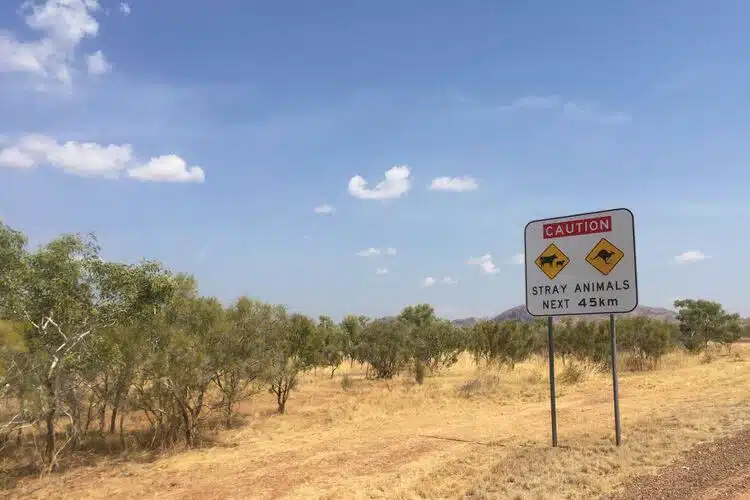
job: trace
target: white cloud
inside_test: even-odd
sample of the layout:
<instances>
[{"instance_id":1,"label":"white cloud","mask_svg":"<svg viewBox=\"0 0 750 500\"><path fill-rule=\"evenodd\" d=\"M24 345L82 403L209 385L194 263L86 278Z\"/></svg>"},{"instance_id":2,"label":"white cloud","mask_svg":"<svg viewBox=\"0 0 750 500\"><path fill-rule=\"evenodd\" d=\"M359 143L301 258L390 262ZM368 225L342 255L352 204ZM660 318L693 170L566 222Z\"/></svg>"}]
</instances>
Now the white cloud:
<instances>
[{"instance_id":1,"label":"white cloud","mask_svg":"<svg viewBox=\"0 0 750 500\"><path fill-rule=\"evenodd\" d=\"M622 112L615 112L613 113L601 111L598 107L593 104L584 104L572 101L566 101L556 94L549 96L527 96L518 98L508 105L501 106L501 110L505 110L509 111L518 110L538 111L545 110L557 110L565 115L593 121L603 124L611 125L622 124L631 121L632 117L628 113Z\"/></svg>"},{"instance_id":2,"label":"white cloud","mask_svg":"<svg viewBox=\"0 0 750 500\"><path fill-rule=\"evenodd\" d=\"M331 205L327 204L323 204L314 208L314 212L318 214L325 215L329 215L333 213L334 209Z\"/></svg>"},{"instance_id":3,"label":"white cloud","mask_svg":"<svg viewBox=\"0 0 750 500\"><path fill-rule=\"evenodd\" d=\"M23 137L14 145L0 151L0 164L7 167L29 168L42 164L48 164L62 169L72 174L83 176L117 176L133 158L132 147L128 145L109 145L105 146L93 143L70 141L60 144L52 137L41 135L28 135Z\"/></svg>"},{"instance_id":4,"label":"white cloud","mask_svg":"<svg viewBox=\"0 0 750 500\"><path fill-rule=\"evenodd\" d=\"M407 193L411 187L411 183L409 179L410 173L410 168L406 165L397 165L388 170L385 174L385 179L377 183L374 188L369 188L368 183L364 178L358 175L351 178L349 182L348 189L349 194L357 198L371 200L384 200L397 198Z\"/></svg>"},{"instance_id":5,"label":"white cloud","mask_svg":"<svg viewBox=\"0 0 750 500\"><path fill-rule=\"evenodd\" d=\"M94 15L100 8L99 0L47 0L42 3L28 1L22 2L20 11L28 28L40 34L38 39L29 41L21 41L13 34L6 31L0 33L0 71L5 72L30 74L42 80L65 84L70 84L78 49L85 39L98 37L99 24ZM36 88L45 88L42 84Z\"/></svg>"},{"instance_id":6,"label":"white cloud","mask_svg":"<svg viewBox=\"0 0 750 500\"><path fill-rule=\"evenodd\" d=\"M143 181L165 182L169 181L174 182L190 182L203 183L205 179L205 175L203 169L197 166L188 167L184 159L176 155L165 155L153 158L143 165L128 170L128 175L133 178Z\"/></svg>"},{"instance_id":7,"label":"white cloud","mask_svg":"<svg viewBox=\"0 0 750 500\"><path fill-rule=\"evenodd\" d=\"M683 264L702 261L711 258L699 251L686 251L674 257L674 262L678 264Z\"/></svg>"},{"instance_id":8,"label":"white cloud","mask_svg":"<svg viewBox=\"0 0 750 500\"><path fill-rule=\"evenodd\" d=\"M121 2L123 3L120 3L119 8L120 12L125 15L129 15L131 12L131 8L129 4L125 2Z\"/></svg>"},{"instance_id":9,"label":"white cloud","mask_svg":"<svg viewBox=\"0 0 750 500\"><path fill-rule=\"evenodd\" d=\"M380 249L372 247L358 252L357 253L358 256L367 257L372 257L377 256L382 254L384 255L395 256L397 253L397 248L389 247L381 251Z\"/></svg>"},{"instance_id":10,"label":"white cloud","mask_svg":"<svg viewBox=\"0 0 750 500\"><path fill-rule=\"evenodd\" d=\"M521 265L525 263L525 257L523 253L518 253L514 255L508 260L509 265L510 264Z\"/></svg>"},{"instance_id":11,"label":"white cloud","mask_svg":"<svg viewBox=\"0 0 750 500\"><path fill-rule=\"evenodd\" d=\"M367 248L369 249L362 250L358 252L357 253L358 256L365 257L373 257L379 255L380 255L380 250L376 248Z\"/></svg>"},{"instance_id":12,"label":"white cloud","mask_svg":"<svg viewBox=\"0 0 750 500\"><path fill-rule=\"evenodd\" d=\"M430 287L438 284L449 285L453 285L458 283L458 281L450 277L445 277L439 280L431 276L427 276L422 282L421 285L424 287Z\"/></svg>"},{"instance_id":13,"label":"white cloud","mask_svg":"<svg viewBox=\"0 0 750 500\"><path fill-rule=\"evenodd\" d=\"M378 275L385 275L389 272L387 268L378 268L375 274Z\"/></svg>"},{"instance_id":14,"label":"white cloud","mask_svg":"<svg viewBox=\"0 0 750 500\"><path fill-rule=\"evenodd\" d=\"M32 168L36 165L34 159L28 154L17 147L10 147L0 151L0 166L15 168Z\"/></svg>"},{"instance_id":15,"label":"white cloud","mask_svg":"<svg viewBox=\"0 0 750 500\"><path fill-rule=\"evenodd\" d=\"M489 274L496 274L499 270L493 262L491 254L487 253L481 257L473 257L468 260L466 264L473 265L477 265L481 268L484 273Z\"/></svg>"},{"instance_id":16,"label":"white cloud","mask_svg":"<svg viewBox=\"0 0 750 500\"><path fill-rule=\"evenodd\" d=\"M433 179L428 189L432 190L460 192L471 191L478 189L478 184L474 178L465 176L466 177L440 177Z\"/></svg>"},{"instance_id":17,"label":"white cloud","mask_svg":"<svg viewBox=\"0 0 750 500\"><path fill-rule=\"evenodd\" d=\"M188 167L181 157L174 155L167 155L153 158L139 167L131 145L102 145L95 143L71 141L59 143L55 138L43 135L28 135L22 137L14 144L0 150L0 166L15 168L31 168L41 165L50 165L61 169L70 174L87 177L95 176L117 178L125 171L129 177L139 180L189 182L204 182L204 173L200 167Z\"/></svg>"},{"instance_id":18,"label":"white cloud","mask_svg":"<svg viewBox=\"0 0 750 500\"><path fill-rule=\"evenodd\" d=\"M106 73L111 70L112 66L106 59L102 51L99 50L87 56L87 67L89 75L101 75Z\"/></svg>"}]
</instances>

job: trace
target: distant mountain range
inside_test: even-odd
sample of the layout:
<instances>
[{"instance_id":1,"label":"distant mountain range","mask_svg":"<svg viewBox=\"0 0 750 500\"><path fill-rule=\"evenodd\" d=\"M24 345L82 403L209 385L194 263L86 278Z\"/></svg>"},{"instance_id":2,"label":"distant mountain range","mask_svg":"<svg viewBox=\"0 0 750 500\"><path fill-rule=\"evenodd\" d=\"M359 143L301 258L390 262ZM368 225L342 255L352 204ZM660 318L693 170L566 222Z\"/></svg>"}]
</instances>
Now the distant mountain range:
<instances>
[{"instance_id":1,"label":"distant mountain range","mask_svg":"<svg viewBox=\"0 0 750 500\"><path fill-rule=\"evenodd\" d=\"M518 320L524 322L532 322L536 319L527 312L525 305L519 305L503 312L494 317L475 318L473 317L454 320L453 323L459 326L471 326L480 321L490 319L499 322ZM669 322L676 322L677 312L665 308L645 306L638 306L635 310L630 313L625 314L625 316L640 316L653 318ZM592 321L606 319L609 315L584 315L579 318Z\"/></svg>"}]
</instances>

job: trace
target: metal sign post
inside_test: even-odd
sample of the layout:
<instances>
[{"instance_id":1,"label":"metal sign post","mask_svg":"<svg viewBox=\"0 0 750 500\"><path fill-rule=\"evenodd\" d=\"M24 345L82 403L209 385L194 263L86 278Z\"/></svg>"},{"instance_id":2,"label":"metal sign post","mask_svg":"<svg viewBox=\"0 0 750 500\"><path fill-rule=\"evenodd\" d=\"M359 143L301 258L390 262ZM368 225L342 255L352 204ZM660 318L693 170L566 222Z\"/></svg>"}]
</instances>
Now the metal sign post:
<instances>
[{"instance_id":1,"label":"metal sign post","mask_svg":"<svg viewBox=\"0 0 750 500\"><path fill-rule=\"evenodd\" d=\"M616 338L615 319L614 314L610 314L609 323L611 345L612 365L613 389L614 405L615 427L616 446L621 446L621 429L620 420L619 397L617 362L617 351Z\"/></svg>"},{"instance_id":2,"label":"metal sign post","mask_svg":"<svg viewBox=\"0 0 750 500\"><path fill-rule=\"evenodd\" d=\"M552 435L552 446L556 448L558 443L557 434L556 401L555 380L554 359L555 351L554 346L553 323L553 319L550 315L548 318L548 334L549 356L549 370L550 392L551 415Z\"/></svg>"}]
</instances>

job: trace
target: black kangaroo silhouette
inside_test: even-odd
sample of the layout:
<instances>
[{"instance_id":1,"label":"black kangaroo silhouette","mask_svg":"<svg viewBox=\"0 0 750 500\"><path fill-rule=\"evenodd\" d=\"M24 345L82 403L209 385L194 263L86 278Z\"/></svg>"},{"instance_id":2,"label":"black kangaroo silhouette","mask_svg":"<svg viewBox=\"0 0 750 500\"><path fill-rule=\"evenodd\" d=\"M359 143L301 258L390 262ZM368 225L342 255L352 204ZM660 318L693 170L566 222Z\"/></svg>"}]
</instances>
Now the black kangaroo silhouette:
<instances>
[{"instance_id":1,"label":"black kangaroo silhouette","mask_svg":"<svg viewBox=\"0 0 750 500\"><path fill-rule=\"evenodd\" d=\"M599 258L604 261L605 264L609 264L609 259L615 255L615 253L614 252L610 252L605 249L601 249L594 258Z\"/></svg>"},{"instance_id":2,"label":"black kangaroo silhouette","mask_svg":"<svg viewBox=\"0 0 750 500\"><path fill-rule=\"evenodd\" d=\"M557 258L558 257L556 253L553 253L555 254L540 257L540 266L543 267L544 265L548 265L552 266Z\"/></svg>"}]
</instances>

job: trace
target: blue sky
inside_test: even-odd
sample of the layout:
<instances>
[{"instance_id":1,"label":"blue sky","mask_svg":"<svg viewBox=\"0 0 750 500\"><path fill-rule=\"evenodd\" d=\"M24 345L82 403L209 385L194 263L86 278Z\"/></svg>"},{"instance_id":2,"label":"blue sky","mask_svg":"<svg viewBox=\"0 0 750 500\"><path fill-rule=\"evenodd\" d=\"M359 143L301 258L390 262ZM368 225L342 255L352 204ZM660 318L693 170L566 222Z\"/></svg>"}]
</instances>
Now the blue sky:
<instances>
[{"instance_id":1,"label":"blue sky","mask_svg":"<svg viewBox=\"0 0 750 500\"><path fill-rule=\"evenodd\" d=\"M161 260L173 270L195 273L203 292L228 301L245 294L311 314L392 314L409 303L430 302L446 317L494 314L524 301L523 268L513 256L523 251L523 227L528 220L617 207L631 207L636 217L640 304L665 307L677 296L720 300L727 309L750 315L746 283L750 282L750 221L750 36L746 35L750 3L738 0L666 2L627 1L511 2L492 0L269 2L225 0L219 8L200 1L147 1L39 0L35 11L14 1L0 3L0 217L39 244L62 232L94 231L107 258L134 261L144 257ZM408 173L367 198L349 188L351 178L361 176L370 190L398 165L408 165ZM428 189L434 178L461 178L452 191ZM329 215L314 212L326 203L334 208ZM370 248L380 249L379 255L356 255Z\"/></svg>"}]
</instances>

